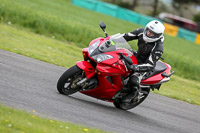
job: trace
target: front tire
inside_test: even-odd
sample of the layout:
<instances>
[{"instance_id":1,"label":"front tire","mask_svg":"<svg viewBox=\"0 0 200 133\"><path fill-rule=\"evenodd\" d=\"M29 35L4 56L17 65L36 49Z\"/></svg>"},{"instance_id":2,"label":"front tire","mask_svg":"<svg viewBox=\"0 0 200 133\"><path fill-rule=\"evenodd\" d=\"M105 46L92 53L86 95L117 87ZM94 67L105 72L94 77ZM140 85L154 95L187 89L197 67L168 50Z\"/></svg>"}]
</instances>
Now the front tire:
<instances>
[{"instance_id":1,"label":"front tire","mask_svg":"<svg viewBox=\"0 0 200 133\"><path fill-rule=\"evenodd\" d=\"M57 83L57 90L62 94L66 95L70 95L74 93L75 93L81 89L81 87L76 85L77 83L78 82L83 79L82 73L84 72L76 65L73 66L64 72L62 75L59 79Z\"/></svg>"}]
</instances>

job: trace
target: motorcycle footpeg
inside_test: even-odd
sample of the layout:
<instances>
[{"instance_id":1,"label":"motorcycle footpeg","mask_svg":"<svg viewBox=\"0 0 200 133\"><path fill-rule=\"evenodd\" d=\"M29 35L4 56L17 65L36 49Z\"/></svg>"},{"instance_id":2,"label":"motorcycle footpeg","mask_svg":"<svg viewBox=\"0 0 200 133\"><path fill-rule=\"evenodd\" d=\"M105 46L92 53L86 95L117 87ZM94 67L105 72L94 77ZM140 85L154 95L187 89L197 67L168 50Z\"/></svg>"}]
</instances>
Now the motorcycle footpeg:
<instances>
[{"instance_id":1,"label":"motorcycle footpeg","mask_svg":"<svg viewBox=\"0 0 200 133\"><path fill-rule=\"evenodd\" d=\"M122 95L121 95L123 92L121 90L117 92L112 98L113 100L117 98L122 98Z\"/></svg>"},{"instance_id":2,"label":"motorcycle footpeg","mask_svg":"<svg viewBox=\"0 0 200 133\"><path fill-rule=\"evenodd\" d=\"M145 91L141 91L142 94L146 95L150 94L149 93Z\"/></svg>"}]
</instances>

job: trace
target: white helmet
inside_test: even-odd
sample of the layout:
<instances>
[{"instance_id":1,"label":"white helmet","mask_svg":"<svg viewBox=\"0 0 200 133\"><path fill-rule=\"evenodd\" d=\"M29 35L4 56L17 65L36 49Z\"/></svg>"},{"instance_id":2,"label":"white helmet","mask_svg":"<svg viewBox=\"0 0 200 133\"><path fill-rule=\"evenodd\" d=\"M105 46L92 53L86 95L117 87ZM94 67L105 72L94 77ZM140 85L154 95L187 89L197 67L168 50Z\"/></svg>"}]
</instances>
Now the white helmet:
<instances>
[{"instance_id":1,"label":"white helmet","mask_svg":"<svg viewBox=\"0 0 200 133\"><path fill-rule=\"evenodd\" d=\"M149 42L154 42L162 38L163 36L163 35L165 28L163 24L157 20L152 20L154 21L150 21L146 26L143 32L143 37L144 41ZM147 33L148 35L147 31L153 34L153 36L148 36Z\"/></svg>"}]
</instances>

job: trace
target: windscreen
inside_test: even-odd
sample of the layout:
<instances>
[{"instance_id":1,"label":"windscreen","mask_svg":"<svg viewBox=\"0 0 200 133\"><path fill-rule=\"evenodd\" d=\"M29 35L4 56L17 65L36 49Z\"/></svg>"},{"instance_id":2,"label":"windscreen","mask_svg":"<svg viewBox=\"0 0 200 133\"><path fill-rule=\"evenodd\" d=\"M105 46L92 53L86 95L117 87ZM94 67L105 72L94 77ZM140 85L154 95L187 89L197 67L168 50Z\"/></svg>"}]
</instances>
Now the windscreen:
<instances>
[{"instance_id":1,"label":"windscreen","mask_svg":"<svg viewBox=\"0 0 200 133\"><path fill-rule=\"evenodd\" d=\"M99 46L99 50L102 52L107 52L114 51L120 48L131 49L131 48L127 41L124 39L123 34L117 33L119 34L112 35L110 39L105 41L106 42L104 42Z\"/></svg>"}]
</instances>

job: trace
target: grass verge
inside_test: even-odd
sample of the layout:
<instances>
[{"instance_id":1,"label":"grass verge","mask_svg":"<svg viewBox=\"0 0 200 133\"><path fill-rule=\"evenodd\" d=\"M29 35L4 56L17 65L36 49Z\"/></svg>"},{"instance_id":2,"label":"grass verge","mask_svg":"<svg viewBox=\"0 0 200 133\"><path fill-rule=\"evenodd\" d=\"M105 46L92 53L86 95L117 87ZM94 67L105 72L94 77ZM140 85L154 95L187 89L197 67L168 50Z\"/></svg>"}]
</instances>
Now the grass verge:
<instances>
[{"instance_id":1,"label":"grass verge","mask_svg":"<svg viewBox=\"0 0 200 133\"><path fill-rule=\"evenodd\" d=\"M52 38L47 37L43 35L38 35L26 30L27 31L22 31L25 30L21 28L19 29L13 28L12 26L8 26L4 24L0 24L0 37L1 35L0 42L0 48L6 50L20 54L33 58L47 62L61 66L68 67L74 65L76 61L82 60L82 52L81 48L78 47L73 45L73 43L59 41Z\"/></svg>"},{"instance_id":2,"label":"grass verge","mask_svg":"<svg viewBox=\"0 0 200 133\"><path fill-rule=\"evenodd\" d=\"M180 100L193 104L200 105L200 82L192 80L185 79L180 77L176 75L174 75L170 78L172 79L168 82L163 84L162 85L159 91L157 90L154 91L155 93L169 97L179 100Z\"/></svg>"},{"instance_id":3,"label":"grass verge","mask_svg":"<svg viewBox=\"0 0 200 133\"><path fill-rule=\"evenodd\" d=\"M34 109L31 114L24 111L20 111L15 109L9 108L0 104L0 132L3 133L66 133L107 133L105 132L100 130L78 125L73 124L50 119L40 117L36 115L37 113Z\"/></svg>"}]
</instances>

